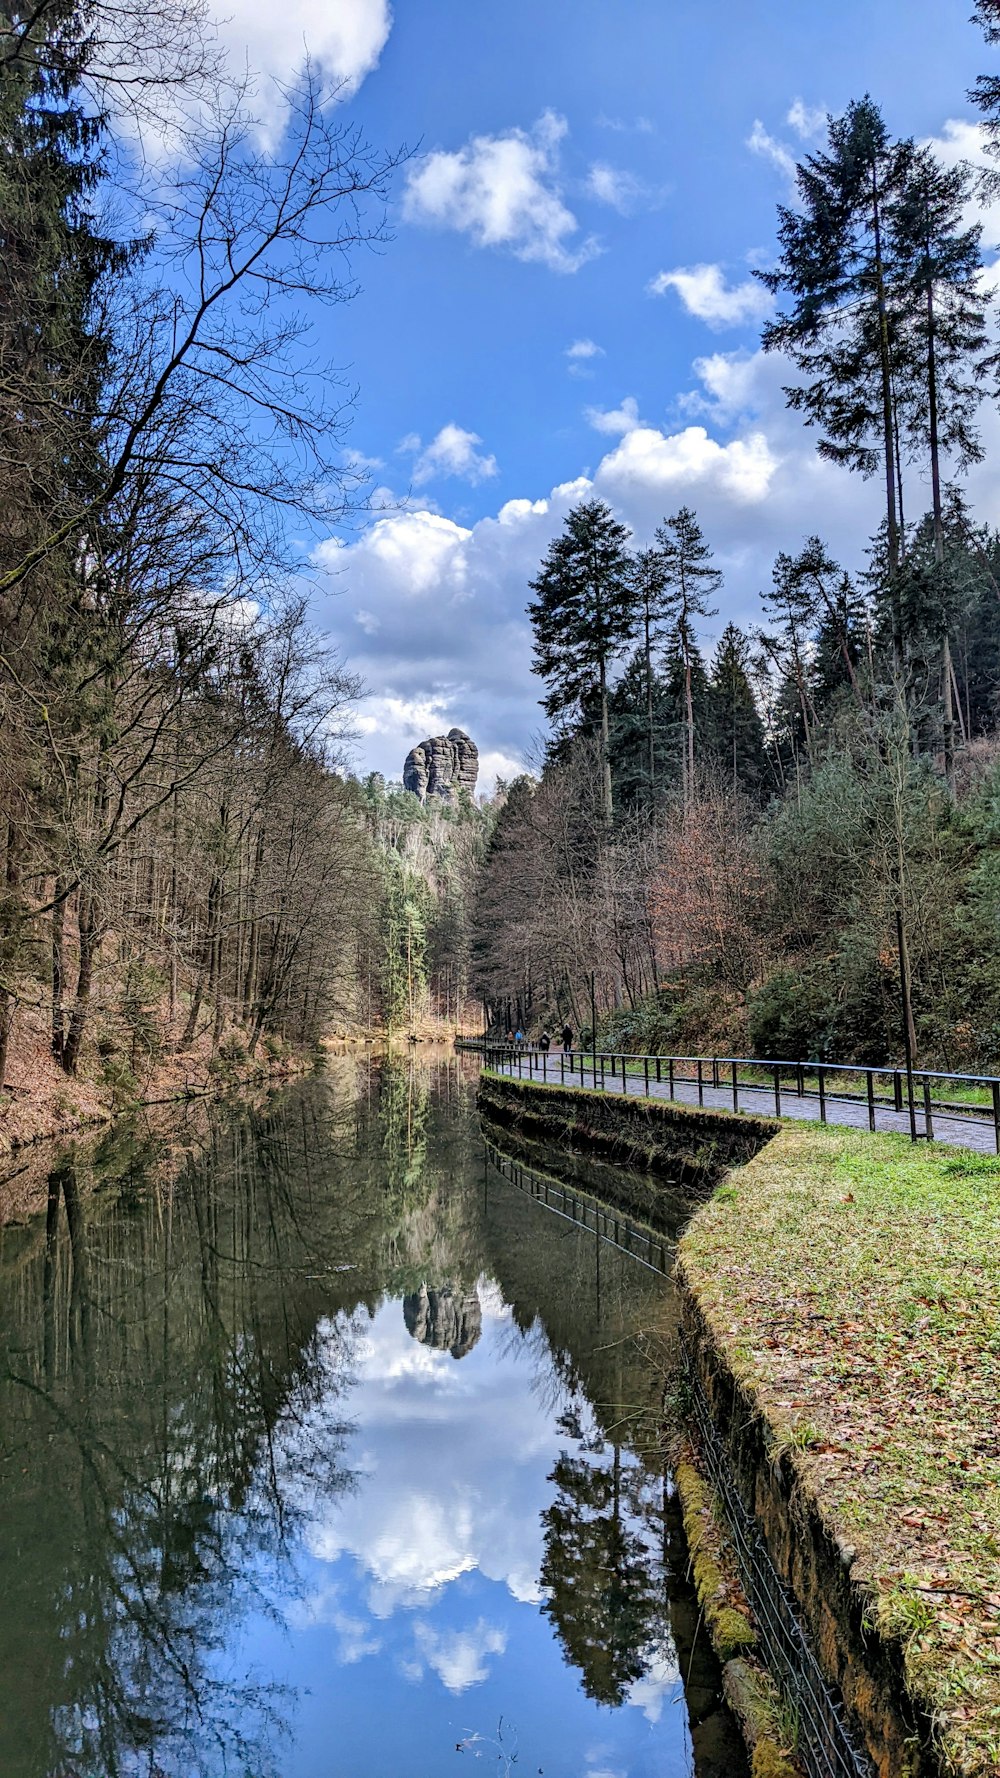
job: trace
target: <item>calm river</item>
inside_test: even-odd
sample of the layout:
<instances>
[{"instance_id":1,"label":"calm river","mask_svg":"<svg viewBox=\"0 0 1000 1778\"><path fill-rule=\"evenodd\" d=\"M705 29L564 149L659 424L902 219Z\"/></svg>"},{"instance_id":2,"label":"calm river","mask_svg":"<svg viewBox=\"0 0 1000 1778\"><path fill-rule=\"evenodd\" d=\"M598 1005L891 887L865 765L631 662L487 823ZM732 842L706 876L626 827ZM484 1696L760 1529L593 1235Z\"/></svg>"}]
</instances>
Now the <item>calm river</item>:
<instances>
[{"instance_id":1,"label":"calm river","mask_svg":"<svg viewBox=\"0 0 1000 1778\"><path fill-rule=\"evenodd\" d=\"M488 1161L473 1101L475 1070L454 1059L341 1062L267 1104L152 1132L118 1131L39 1175L31 1210L0 1234L0 1769L6 1778L430 1778L472 1771L568 1778L739 1778L745 1769L686 1581L677 1517L655 1441L672 1304L664 1278L522 1190Z\"/></svg>"}]
</instances>

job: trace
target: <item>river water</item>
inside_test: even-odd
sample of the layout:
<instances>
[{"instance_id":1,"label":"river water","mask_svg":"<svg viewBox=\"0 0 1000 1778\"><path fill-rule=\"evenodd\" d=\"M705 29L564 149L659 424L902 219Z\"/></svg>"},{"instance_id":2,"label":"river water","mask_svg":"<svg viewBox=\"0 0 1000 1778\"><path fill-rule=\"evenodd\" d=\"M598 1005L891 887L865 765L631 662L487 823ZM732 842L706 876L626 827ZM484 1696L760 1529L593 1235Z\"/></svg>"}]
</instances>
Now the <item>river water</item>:
<instances>
[{"instance_id":1,"label":"river water","mask_svg":"<svg viewBox=\"0 0 1000 1778\"><path fill-rule=\"evenodd\" d=\"M465 1771L571 1778L739 1778L745 1767L688 1585L675 1503L658 1454L663 1361L674 1314L669 1284L657 1271L575 1223L489 1161L474 1104L474 1071L461 1059L389 1060L339 1063L267 1103L159 1129L122 1130L49 1163L37 1207L0 1234L0 1773L9 1778L434 1778ZM573 1186L607 1192L612 1175L575 1164Z\"/></svg>"}]
</instances>

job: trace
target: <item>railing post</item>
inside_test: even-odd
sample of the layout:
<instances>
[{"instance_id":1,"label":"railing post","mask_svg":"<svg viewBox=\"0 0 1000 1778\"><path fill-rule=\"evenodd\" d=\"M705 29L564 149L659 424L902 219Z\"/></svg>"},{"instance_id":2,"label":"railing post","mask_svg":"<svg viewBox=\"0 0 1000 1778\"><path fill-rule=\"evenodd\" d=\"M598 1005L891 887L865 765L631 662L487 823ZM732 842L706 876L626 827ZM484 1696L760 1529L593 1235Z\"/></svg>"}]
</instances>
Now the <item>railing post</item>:
<instances>
[{"instance_id":1,"label":"railing post","mask_svg":"<svg viewBox=\"0 0 1000 1778\"><path fill-rule=\"evenodd\" d=\"M818 1086L820 1113L820 1121L825 1124L827 1120L826 1113L825 1084L825 1072L821 1063L817 1069Z\"/></svg>"},{"instance_id":2,"label":"railing post","mask_svg":"<svg viewBox=\"0 0 1000 1778\"><path fill-rule=\"evenodd\" d=\"M668 1060L669 1090L669 1096L671 1101L675 1098L674 1060L671 1056ZM998 1145L998 1152L1000 1152L1000 1116L997 1123L998 1135L997 1139Z\"/></svg>"},{"instance_id":3,"label":"railing post","mask_svg":"<svg viewBox=\"0 0 1000 1778\"><path fill-rule=\"evenodd\" d=\"M738 1111L738 1078L737 1061L735 1057L732 1060L732 1087L733 1105L734 1111Z\"/></svg>"},{"instance_id":4,"label":"railing post","mask_svg":"<svg viewBox=\"0 0 1000 1778\"><path fill-rule=\"evenodd\" d=\"M719 1068L718 1058L713 1056L712 1063L713 1078L712 1080L713 1088L718 1089L720 1085Z\"/></svg>"},{"instance_id":5,"label":"railing post","mask_svg":"<svg viewBox=\"0 0 1000 1778\"><path fill-rule=\"evenodd\" d=\"M1000 1156L1000 1081L993 1081L992 1086L992 1096L996 1151Z\"/></svg>"},{"instance_id":6,"label":"railing post","mask_svg":"<svg viewBox=\"0 0 1000 1778\"><path fill-rule=\"evenodd\" d=\"M660 1084L662 1079L661 1072L661 1059L659 1055L656 1058L656 1079L658 1084Z\"/></svg>"},{"instance_id":7,"label":"railing post","mask_svg":"<svg viewBox=\"0 0 1000 1778\"><path fill-rule=\"evenodd\" d=\"M874 1089L872 1069L867 1069L867 1092L869 1127L871 1133L876 1131Z\"/></svg>"},{"instance_id":8,"label":"railing post","mask_svg":"<svg viewBox=\"0 0 1000 1778\"><path fill-rule=\"evenodd\" d=\"M927 1141L934 1141L934 1135L930 1085L926 1074L923 1080L923 1092L925 1127L925 1133Z\"/></svg>"},{"instance_id":9,"label":"railing post","mask_svg":"<svg viewBox=\"0 0 1000 1778\"><path fill-rule=\"evenodd\" d=\"M700 1058L697 1063L698 1077L698 1095L699 1105L703 1107L704 1101L703 1065Z\"/></svg>"},{"instance_id":10,"label":"railing post","mask_svg":"<svg viewBox=\"0 0 1000 1778\"><path fill-rule=\"evenodd\" d=\"M780 1075L780 1066L775 1064L774 1071L774 1085L775 1111L777 1116L781 1117L781 1098Z\"/></svg>"},{"instance_id":11,"label":"railing post","mask_svg":"<svg viewBox=\"0 0 1000 1778\"><path fill-rule=\"evenodd\" d=\"M626 1064L626 1057L622 1054L621 1061L621 1068L622 1090L625 1095L628 1091L628 1084Z\"/></svg>"},{"instance_id":12,"label":"railing post","mask_svg":"<svg viewBox=\"0 0 1000 1778\"><path fill-rule=\"evenodd\" d=\"M901 1075L899 1070L895 1070L893 1074L894 1108L897 1113L901 1113L903 1108Z\"/></svg>"},{"instance_id":13,"label":"railing post","mask_svg":"<svg viewBox=\"0 0 1000 1778\"><path fill-rule=\"evenodd\" d=\"M602 1053L599 1058L600 1062L600 1068L601 1078L600 1083L602 1092L605 1088L605 1065L606 1059L604 1054Z\"/></svg>"},{"instance_id":14,"label":"railing post","mask_svg":"<svg viewBox=\"0 0 1000 1778\"><path fill-rule=\"evenodd\" d=\"M805 1090L804 1083L804 1068L801 1063L797 1065L797 1089L800 1099L804 1097Z\"/></svg>"},{"instance_id":15,"label":"railing post","mask_svg":"<svg viewBox=\"0 0 1000 1778\"><path fill-rule=\"evenodd\" d=\"M565 1051L560 1051L560 1078L561 1084L564 1084L565 1078Z\"/></svg>"},{"instance_id":16,"label":"railing post","mask_svg":"<svg viewBox=\"0 0 1000 1778\"><path fill-rule=\"evenodd\" d=\"M543 1050L542 1055L542 1061L543 1081L547 1081L547 1051Z\"/></svg>"},{"instance_id":17,"label":"railing post","mask_svg":"<svg viewBox=\"0 0 1000 1778\"><path fill-rule=\"evenodd\" d=\"M644 1088L645 1094L648 1098L650 1085L649 1074L649 1059L646 1055L644 1058Z\"/></svg>"}]
</instances>

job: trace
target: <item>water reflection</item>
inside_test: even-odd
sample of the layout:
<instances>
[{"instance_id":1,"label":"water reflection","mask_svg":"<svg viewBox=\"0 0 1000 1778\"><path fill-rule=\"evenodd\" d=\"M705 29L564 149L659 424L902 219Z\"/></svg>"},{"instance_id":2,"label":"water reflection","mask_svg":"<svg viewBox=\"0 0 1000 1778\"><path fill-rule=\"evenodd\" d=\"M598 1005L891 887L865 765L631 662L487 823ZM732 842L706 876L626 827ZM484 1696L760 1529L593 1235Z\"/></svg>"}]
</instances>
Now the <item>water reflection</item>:
<instances>
[{"instance_id":1,"label":"water reflection","mask_svg":"<svg viewBox=\"0 0 1000 1778\"><path fill-rule=\"evenodd\" d=\"M711 1670L698 1668L694 1719L685 1705L676 1656L687 1635L660 1475L639 1459L635 1429L657 1405L658 1383L632 1336L663 1312L662 1282L540 1208L485 1166L467 1080L455 1061L436 1068L345 1064L337 1078L306 1084L269 1108L154 1138L126 1135L65 1157L49 1176L37 1216L0 1237L0 1565L6 1606L0 1622L0 1770L14 1778L219 1778L320 1778L399 1771L434 1778L454 1753L568 1775L739 1772Z\"/></svg>"}]
</instances>

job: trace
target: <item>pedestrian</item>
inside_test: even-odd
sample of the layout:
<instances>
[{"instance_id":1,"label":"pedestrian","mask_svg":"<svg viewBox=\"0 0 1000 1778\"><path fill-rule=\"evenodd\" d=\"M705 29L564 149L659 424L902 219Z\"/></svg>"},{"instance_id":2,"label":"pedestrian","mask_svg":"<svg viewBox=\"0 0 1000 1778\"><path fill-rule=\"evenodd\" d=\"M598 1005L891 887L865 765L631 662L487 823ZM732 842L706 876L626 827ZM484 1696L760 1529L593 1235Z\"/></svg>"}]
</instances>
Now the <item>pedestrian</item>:
<instances>
[{"instance_id":1,"label":"pedestrian","mask_svg":"<svg viewBox=\"0 0 1000 1778\"><path fill-rule=\"evenodd\" d=\"M550 1047L551 1041L550 1035L546 1028L542 1033L539 1040L539 1046L543 1053L547 1053Z\"/></svg>"},{"instance_id":2,"label":"pedestrian","mask_svg":"<svg viewBox=\"0 0 1000 1778\"><path fill-rule=\"evenodd\" d=\"M506 1042L509 1046L513 1046L514 1040L514 1033L512 1029L508 1027L506 1034Z\"/></svg>"},{"instance_id":3,"label":"pedestrian","mask_svg":"<svg viewBox=\"0 0 1000 1778\"><path fill-rule=\"evenodd\" d=\"M524 1042L524 1034L521 1028L519 1027L515 1030L514 1040L516 1046L520 1048Z\"/></svg>"},{"instance_id":4,"label":"pedestrian","mask_svg":"<svg viewBox=\"0 0 1000 1778\"><path fill-rule=\"evenodd\" d=\"M573 1045L574 1035L572 1028L567 1024L563 1027L561 1035L563 1051L567 1054L571 1053Z\"/></svg>"}]
</instances>

